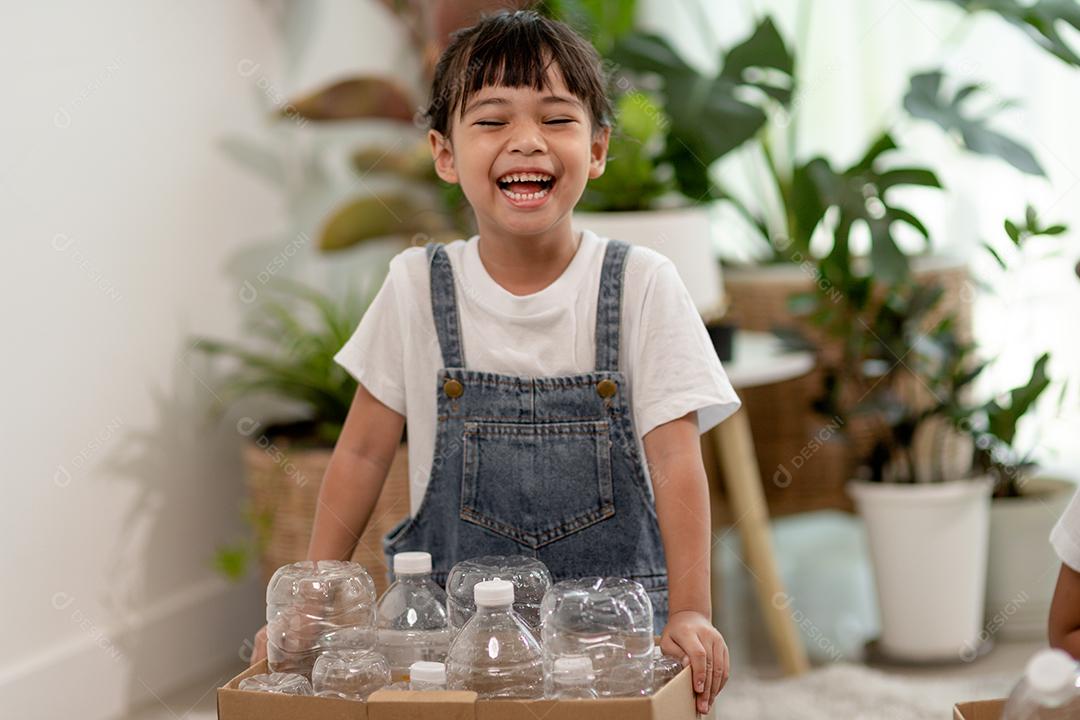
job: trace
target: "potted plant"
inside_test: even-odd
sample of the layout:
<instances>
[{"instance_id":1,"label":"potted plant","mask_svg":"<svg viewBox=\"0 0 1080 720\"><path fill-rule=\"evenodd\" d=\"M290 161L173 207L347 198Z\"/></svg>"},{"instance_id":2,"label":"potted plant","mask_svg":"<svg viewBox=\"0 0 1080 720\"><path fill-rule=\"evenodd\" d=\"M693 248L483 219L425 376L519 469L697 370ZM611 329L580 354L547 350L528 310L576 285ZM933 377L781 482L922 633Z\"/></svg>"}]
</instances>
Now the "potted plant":
<instances>
[{"instance_id":1,"label":"potted plant","mask_svg":"<svg viewBox=\"0 0 1080 720\"><path fill-rule=\"evenodd\" d=\"M312 289L291 281L279 280L269 288L274 296L255 305L246 319L246 331L252 341L242 344L202 337L193 338L191 351L232 364L213 387L219 415L235 404L257 399L273 401L273 410L249 411L234 422L237 431L244 439L243 455L248 496L245 516L253 525L253 537L220 547L214 562L222 573L231 578L241 578L257 559L265 582L279 566L305 558L321 482L356 391L357 382L332 359L353 332L370 300L349 292L345 302L338 304ZM380 539L408 512L407 450L402 442L368 527L357 543L354 559L368 567L381 591L385 586L385 563Z\"/></svg>"},{"instance_id":2,"label":"potted plant","mask_svg":"<svg viewBox=\"0 0 1080 720\"><path fill-rule=\"evenodd\" d=\"M1048 355L1044 353L1035 363L1027 383L974 409L967 426L975 441L975 466L994 480L995 486L991 511L986 613L1002 639L1043 640L1060 562L1047 540L1054 524L1063 513L1076 488L1075 481L1042 473L1032 457L1033 447L1020 447L1016 434L1021 423L1052 385L1047 373ZM1013 272L1028 262L1053 254L1057 248L1041 251L1030 247L1066 233L1066 226L1059 224L1044 225L1029 205L1022 220L1004 222L1004 234L1010 241L984 245L1000 275L986 279L985 286L992 288L1003 273Z\"/></svg>"}]
</instances>

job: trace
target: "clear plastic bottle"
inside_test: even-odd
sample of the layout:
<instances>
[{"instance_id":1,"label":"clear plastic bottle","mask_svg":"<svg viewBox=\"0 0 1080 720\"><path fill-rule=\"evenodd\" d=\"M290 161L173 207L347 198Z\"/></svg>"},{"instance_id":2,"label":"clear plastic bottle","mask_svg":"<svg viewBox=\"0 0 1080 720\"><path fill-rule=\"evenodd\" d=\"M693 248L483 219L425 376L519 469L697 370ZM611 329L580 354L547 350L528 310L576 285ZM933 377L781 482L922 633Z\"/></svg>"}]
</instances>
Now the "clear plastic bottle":
<instances>
[{"instance_id":1,"label":"clear plastic bottle","mask_svg":"<svg viewBox=\"0 0 1080 720\"><path fill-rule=\"evenodd\" d=\"M315 694L319 696L364 701L375 691L390 686L390 670L386 659L380 654L372 650L359 650L331 649L320 654L312 669L312 685Z\"/></svg>"},{"instance_id":2,"label":"clear plastic bottle","mask_svg":"<svg viewBox=\"0 0 1080 720\"><path fill-rule=\"evenodd\" d=\"M416 691L447 690L447 677L445 664L441 662L417 661L411 665L409 673L409 689Z\"/></svg>"},{"instance_id":3,"label":"clear plastic bottle","mask_svg":"<svg viewBox=\"0 0 1080 720\"><path fill-rule=\"evenodd\" d=\"M417 661L444 662L449 643L450 635L446 606L446 594L431 578L432 559L428 552L404 552L394 555L393 562L395 580L378 600L377 617L377 648L386 658L390 665L393 681L408 680L410 666Z\"/></svg>"},{"instance_id":4,"label":"clear plastic bottle","mask_svg":"<svg viewBox=\"0 0 1080 720\"><path fill-rule=\"evenodd\" d=\"M683 667L682 663L676 658L663 654L659 646L654 645L652 658L653 670L653 682L652 693L659 690L682 671Z\"/></svg>"},{"instance_id":5,"label":"clear plastic bottle","mask_svg":"<svg viewBox=\"0 0 1080 720\"><path fill-rule=\"evenodd\" d=\"M1035 654L1027 663L1024 675L1014 688L1007 701L1002 716L1002 720L1075 720L1080 717L1080 665L1065 651L1054 649L1044 649Z\"/></svg>"},{"instance_id":6,"label":"clear plastic bottle","mask_svg":"<svg viewBox=\"0 0 1080 720\"><path fill-rule=\"evenodd\" d=\"M293 672L310 677L313 664L322 651L333 648L372 649L375 643L375 587L372 579L362 564L346 561L302 561L278 568L267 587L267 652L269 669L274 672Z\"/></svg>"},{"instance_id":7,"label":"clear plastic bottle","mask_svg":"<svg viewBox=\"0 0 1080 720\"><path fill-rule=\"evenodd\" d=\"M566 656L557 658L554 662L550 686L547 696L551 699L563 700L568 699L594 699L599 697L594 685L595 679L591 659L587 656Z\"/></svg>"},{"instance_id":8,"label":"clear plastic bottle","mask_svg":"<svg viewBox=\"0 0 1080 720\"><path fill-rule=\"evenodd\" d=\"M514 609L538 636L540 631L540 606L544 595L552 584L551 573L542 561L532 557L491 555L467 559L454 565L448 575L446 585L448 618L453 635L467 623L475 611L473 589L477 583L495 579L508 580L513 583L515 595Z\"/></svg>"},{"instance_id":9,"label":"clear plastic bottle","mask_svg":"<svg viewBox=\"0 0 1080 720\"><path fill-rule=\"evenodd\" d=\"M245 691L267 692L284 694L308 696L313 695L312 685L306 677L295 673L270 673L268 674L256 674L243 679L239 685L239 689Z\"/></svg>"},{"instance_id":10,"label":"clear plastic bottle","mask_svg":"<svg viewBox=\"0 0 1080 720\"><path fill-rule=\"evenodd\" d=\"M555 661L561 657L586 656L590 658L595 675L595 687L600 697L647 695L653 691L653 622L651 601L642 584L629 579L590 577L560 581L545 594L541 610L545 676L549 678L546 690L551 693L551 680Z\"/></svg>"},{"instance_id":11,"label":"clear plastic bottle","mask_svg":"<svg viewBox=\"0 0 1080 720\"><path fill-rule=\"evenodd\" d=\"M482 698L539 699L544 695L543 654L539 643L529 627L514 610L514 586L509 580L491 580L477 583L474 588L475 613L451 642L447 658L447 685L450 690L473 690Z\"/></svg>"}]
</instances>

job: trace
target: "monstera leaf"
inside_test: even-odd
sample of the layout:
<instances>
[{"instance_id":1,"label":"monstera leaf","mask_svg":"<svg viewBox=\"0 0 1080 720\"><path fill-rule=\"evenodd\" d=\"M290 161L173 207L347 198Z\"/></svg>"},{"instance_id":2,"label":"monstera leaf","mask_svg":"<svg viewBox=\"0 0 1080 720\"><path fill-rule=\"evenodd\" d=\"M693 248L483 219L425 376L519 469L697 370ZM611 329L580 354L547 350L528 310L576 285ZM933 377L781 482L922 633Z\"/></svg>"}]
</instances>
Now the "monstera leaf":
<instances>
[{"instance_id":1,"label":"monstera leaf","mask_svg":"<svg viewBox=\"0 0 1080 720\"><path fill-rule=\"evenodd\" d=\"M617 42L611 54L613 60L632 72L654 74L660 77L665 103L664 108L671 121L666 147L662 159L672 164L680 190L693 200L713 196L707 170L715 161L753 137L767 121L765 109L767 98L786 106L790 103L794 84L794 60L773 22L766 17L748 38L728 51L719 74L712 77L701 74L684 61L666 40L654 34L630 33Z\"/></svg>"},{"instance_id":2,"label":"monstera leaf","mask_svg":"<svg viewBox=\"0 0 1080 720\"><path fill-rule=\"evenodd\" d=\"M879 137L859 162L838 173L825 158L817 157L795 168L792 195L797 230L795 238L800 250L808 255L811 236L830 208L838 210L833 248L821 264L822 272L840 287L848 286L853 273L850 245L850 236L854 225L861 220L868 227L871 241L870 258L873 276L883 282L889 283L902 281L908 275L908 258L895 242L894 227L896 223L907 224L928 240L928 229L909 211L890 204L888 199L889 189L902 186L942 187L933 171L918 167L882 168L881 157L898 147L888 133Z\"/></svg>"},{"instance_id":3,"label":"monstera leaf","mask_svg":"<svg viewBox=\"0 0 1080 720\"><path fill-rule=\"evenodd\" d=\"M1080 32L1080 5L1074 0L1038 0L1033 3L1022 3L1015 0L946 0L970 12L991 11L1025 31L1038 46L1067 63L1080 67L1080 56L1063 39L1058 29L1058 23L1066 24Z\"/></svg>"},{"instance_id":4,"label":"monstera leaf","mask_svg":"<svg viewBox=\"0 0 1080 720\"><path fill-rule=\"evenodd\" d=\"M636 0L621 0L615 3L608 0L543 0L534 5L534 9L548 17L554 18L567 23L590 40L599 53L604 56L611 50L618 38L628 33L633 29L637 5Z\"/></svg>"},{"instance_id":5,"label":"monstera leaf","mask_svg":"<svg viewBox=\"0 0 1080 720\"><path fill-rule=\"evenodd\" d=\"M999 157L1023 172L1034 175L1044 176L1045 172L1029 150L1016 141L988 127L986 116L980 117L967 110L966 102L982 89L978 84L967 85L961 88L950 98L942 88L943 74L940 70L913 75L910 81L910 88L903 101L905 109L914 116L934 122L947 132L959 137L965 147L975 153Z\"/></svg>"}]
</instances>

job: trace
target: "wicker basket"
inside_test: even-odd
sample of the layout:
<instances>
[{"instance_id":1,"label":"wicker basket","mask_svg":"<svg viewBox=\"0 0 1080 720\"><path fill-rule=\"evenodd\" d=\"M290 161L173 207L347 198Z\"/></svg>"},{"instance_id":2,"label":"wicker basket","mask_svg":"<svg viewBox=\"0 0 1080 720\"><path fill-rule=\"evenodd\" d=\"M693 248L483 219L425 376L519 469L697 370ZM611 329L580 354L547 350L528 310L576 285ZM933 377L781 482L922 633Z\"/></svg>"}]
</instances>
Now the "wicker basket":
<instances>
[{"instance_id":1,"label":"wicker basket","mask_svg":"<svg viewBox=\"0 0 1080 720\"><path fill-rule=\"evenodd\" d=\"M331 449L291 448L286 441L274 440L274 447L263 447L249 442L244 451L247 486L253 512L268 513L272 519L268 544L261 559L261 569L264 582L281 566L306 558L320 487L331 457ZM387 569L381 545L382 538L409 510L407 445L402 444L398 449L369 523L357 543L352 559L364 565L372 576L379 596L387 587Z\"/></svg>"},{"instance_id":2,"label":"wicker basket","mask_svg":"<svg viewBox=\"0 0 1080 720\"><path fill-rule=\"evenodd\" d=\"M809 403L822 392L824 372L818 368L799 379L739 391L748 414L771 515L782 515L821 509L852 510L853 506L844 489L858 461L870 449L876 436L872 419L852 420L838 433L830 430L838 421L814 414ZM818 345L823 353L838 352L839 342L790 312L788 302L791 296L812 291L816 280L803 267L789 264L748 269L726 269L724 278L730 306L726 320L745 330L772 331L781 328L796 329ZM971 338L971 305L967 302L968 278L966 265L943 257L915 260L912 271L917 280L941 284L946 291L937 311L926 320L928 325L937 322L946 313L956 313L958 334ZM923 391L916 379L911 377L909 390L916 395Z\"/></svg>"}]
</instances>

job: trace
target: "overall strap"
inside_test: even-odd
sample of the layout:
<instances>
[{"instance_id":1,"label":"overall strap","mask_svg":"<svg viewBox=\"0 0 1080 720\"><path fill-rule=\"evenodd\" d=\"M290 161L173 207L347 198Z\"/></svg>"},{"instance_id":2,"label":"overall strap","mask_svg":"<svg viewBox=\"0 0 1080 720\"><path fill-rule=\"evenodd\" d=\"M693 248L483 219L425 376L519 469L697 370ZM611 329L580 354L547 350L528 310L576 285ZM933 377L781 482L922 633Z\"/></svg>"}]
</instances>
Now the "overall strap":
<instances>
[{"instance_id":1,"label":"overall strap","mask_svg":"<svg viewBox=\"0 0 1080 720\"><path fill-rule=\"evenodd\" d=\"M596 319L596 371L618 371L622 293L625 263L631 245L624 241L610 239L607 245L600 278Z\"/></svg>"},{"instance_id":2,"label":"overall strap","mask_svg":"<svg viewBox=\"0 0 1080 720\"><path fill-rule=\"evenodd\" d=\"M429 268L430 280L431 302L435 326L442 354L444 367L449 368L463 368L464 366L458 310L453 273L449 258L442 244L430 241L426 246Z\"/></svg>"}]
</instances>

